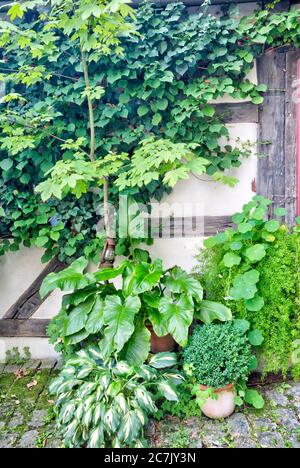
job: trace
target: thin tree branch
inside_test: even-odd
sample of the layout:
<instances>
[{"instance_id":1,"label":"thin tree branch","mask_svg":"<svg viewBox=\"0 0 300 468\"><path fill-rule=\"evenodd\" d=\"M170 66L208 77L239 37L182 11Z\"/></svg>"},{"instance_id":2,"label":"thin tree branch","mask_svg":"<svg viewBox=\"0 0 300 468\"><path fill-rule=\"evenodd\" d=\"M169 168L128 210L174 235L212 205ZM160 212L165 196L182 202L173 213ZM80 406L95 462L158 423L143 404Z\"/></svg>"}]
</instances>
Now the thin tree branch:
<instances>
[{"instance_id":1,"label":"thin tree branch","mask_svg":"<svg viewBox=\"0 0 300 468\"><path fill-rule=\"evenodd\" d=\"M90 83L88 66L84 50L81 47L82 56L82 60L86 85L87 96L88 108L89 112L90 134L90 157L91 161L95 161L95 129L94 112L92 98L91 100L90 93L91 87Z\"/></svg>"}]
</instances>

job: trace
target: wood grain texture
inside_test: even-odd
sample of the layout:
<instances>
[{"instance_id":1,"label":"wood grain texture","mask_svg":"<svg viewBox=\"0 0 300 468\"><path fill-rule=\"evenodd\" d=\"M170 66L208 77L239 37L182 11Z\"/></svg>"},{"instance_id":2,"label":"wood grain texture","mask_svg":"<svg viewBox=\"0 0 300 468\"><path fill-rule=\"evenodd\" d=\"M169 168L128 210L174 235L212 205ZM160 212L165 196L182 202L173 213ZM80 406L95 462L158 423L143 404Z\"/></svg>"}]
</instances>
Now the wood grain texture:
<instances>
[{"instance_id":1,"label":"wood grain texture","mask_svg":"<svg viewBox=\"0 0 300 468\"><path fill-rule=\"evenodd\" d=\"M297 196L297 182L296 178L297 160L297 143L296 139L297 121L297 106L295 101L296 93L299 99L299 83L296 88L297 70L297 62L300 58L300 50L292 50L287 52L286 57L286 88L285 111L285 193L286 207L287 211L286 222L290 225L294 224L296 214Z\"/></svg>"},{"instance_id":2,"label":"wood grain texture","mask_svg":"<svg viewBox=\"0 0 300 468\"><path fill-rule=\"evenodd\" d=\"M201 238L210 236L225 230L227 228L232 226L231 216L206 216L202 217L196 216L182 217L158 218L149 218L149 220L145 220L146 228L149 234L153 238L182 238L186 237L190 238L195 237Z\"/></svg>"},{"instance_id":3,"label":"wood grain texture","mask_svg":"<svg viewBox=\"0 0 300 468\"><path fill-rule=\"evenodd\" d=\"M50 320L34 319L21 320L11 319L2 319L0 322L0 337L46 337L46 329L49 324Z\"/></svg>"},{"instance_id":4,"label":"wood grain texture","mask_svg":"<svg viewBox=\"0 0 300 468\"><path fill-rule=\"evenodd\" d=\"M273 207L269 214L272 215L275 207L285 207L285 113L286 55L285 51L277 50L269 53L258 59L257 63L258 83L266 83L271 91L277 90L279 92L270 94L266 93L264 102L259 108L259 153L258 168L257 187L258 193L273 200Z\"/></svg>"},{"instance_id":5,"label":"wood grain texture","mask_svg":"<svg viewBox=\"0 0 300 468\"><path fill-rule=\"evenodd\" d=\"M46 298L43 301L40 297L39 292L42 282L47 275L52 272L57 272L61 270L67 266L56 259L53 259L46 267L31 285L9 309L5 314L3 318L6 319L27 319L31 317L37 310Z\"/></svg>"},{"instance_id":6,"label":"wood grain texture","mask_svg":"<svg viewBox=\"0 0 300 468\"><path fill-rule=\"evenodd\" d=\"M223 121L226 123L258 123L258 106L253 104L250 102L246 102L242 103L228 103L216 104L216 112L219 116L223 117Z\"/></svg>"}]
</instances>

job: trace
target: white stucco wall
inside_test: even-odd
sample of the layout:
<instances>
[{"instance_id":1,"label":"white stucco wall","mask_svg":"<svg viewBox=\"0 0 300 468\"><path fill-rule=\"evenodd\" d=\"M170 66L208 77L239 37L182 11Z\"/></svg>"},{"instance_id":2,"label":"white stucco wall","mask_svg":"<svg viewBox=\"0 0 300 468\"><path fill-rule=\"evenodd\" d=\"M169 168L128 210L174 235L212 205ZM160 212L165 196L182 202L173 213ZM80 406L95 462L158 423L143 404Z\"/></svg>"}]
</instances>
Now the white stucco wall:
<instances>
[{"instance_id":1,"label":"white stucco wall","mask_svg":"<svg viewBox=\"0 0 300 468\"><path fill-rule=\"evenodd\" d=\"M41 249L33 248L28 249L22 247L20 251L6 254L5 256L0 256L0 318L16 301L28 288L45 267L40 260L43 253Z\"/></svg>"}]
</instances>

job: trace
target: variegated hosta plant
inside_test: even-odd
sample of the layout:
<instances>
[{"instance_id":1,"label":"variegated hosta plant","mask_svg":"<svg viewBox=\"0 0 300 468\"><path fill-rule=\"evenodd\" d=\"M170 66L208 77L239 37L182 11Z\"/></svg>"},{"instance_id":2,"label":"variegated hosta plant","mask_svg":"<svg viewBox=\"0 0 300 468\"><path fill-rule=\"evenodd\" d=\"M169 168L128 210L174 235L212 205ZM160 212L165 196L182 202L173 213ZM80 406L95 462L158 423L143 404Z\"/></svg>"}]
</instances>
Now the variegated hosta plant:
<instances>
[{"instance_id":1,"label":"variegated hosta plant","mask_svg":"<svg viewBox=\"0 0 300 468\"><path fill-rule=\"evenodd\" d=\"M57 400L55 406L58 427L64 437L66 447L71 448L87 447L92 448L145 447L146 443L144 429L149 417L157 411L155 400L163 397L172 401L177 401L176 386L182 382L183 378L180 373L176 372L176 355L172 353L162 353L152 356L148 363L138 367L133 367L124 361L119 361L113 358L107 361L103 358L99 347L89 347L76 353L76 355L67 361L59 376L50 384L50 393L56 396Z\"/></svg>"}]
</instances>

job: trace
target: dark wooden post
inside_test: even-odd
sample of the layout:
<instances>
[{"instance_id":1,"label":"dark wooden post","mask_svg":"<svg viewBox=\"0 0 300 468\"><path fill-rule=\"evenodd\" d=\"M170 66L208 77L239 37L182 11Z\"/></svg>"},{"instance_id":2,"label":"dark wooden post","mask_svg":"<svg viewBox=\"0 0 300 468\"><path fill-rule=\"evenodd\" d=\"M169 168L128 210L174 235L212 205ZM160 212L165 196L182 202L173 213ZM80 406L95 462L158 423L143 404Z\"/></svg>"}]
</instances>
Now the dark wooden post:
<instances>
[{"instance_id":1,"label":"dark wooden post","mask_svg":"<svg viewBox=\"0 0 300 468\"><path fill-rule=\"evenodd\" d=\"M258 166L257 189L258 193L273 200L273 207L285 207L286 203L285 198L285 102L286 74L286 52L280 49L267 53L257 60L258 83L267 83L268 87L263 104L259 108L259 142L258 149L259 153Z\"/></svg>"}]
</instances>

